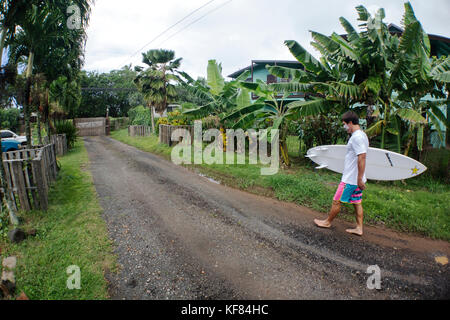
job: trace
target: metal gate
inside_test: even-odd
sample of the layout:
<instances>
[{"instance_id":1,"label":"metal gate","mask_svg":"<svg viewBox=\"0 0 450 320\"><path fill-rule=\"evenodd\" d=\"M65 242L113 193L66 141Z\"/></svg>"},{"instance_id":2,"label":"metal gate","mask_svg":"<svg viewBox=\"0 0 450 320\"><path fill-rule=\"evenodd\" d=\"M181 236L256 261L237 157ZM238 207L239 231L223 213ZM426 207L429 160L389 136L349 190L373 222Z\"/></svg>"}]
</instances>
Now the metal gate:
<instances>
[{"instance_id":1,"label":"metal gate","mask_svg":"<svg viewBox=\"0 0 450 320\"><path fill-rule=\"evenodd\" d=\"M78 135L81 136L97 136L106 135L106 118L101 117L103 118L80 118L74 119L74 124L78 131Z\"/></svg>"}]
</instances>

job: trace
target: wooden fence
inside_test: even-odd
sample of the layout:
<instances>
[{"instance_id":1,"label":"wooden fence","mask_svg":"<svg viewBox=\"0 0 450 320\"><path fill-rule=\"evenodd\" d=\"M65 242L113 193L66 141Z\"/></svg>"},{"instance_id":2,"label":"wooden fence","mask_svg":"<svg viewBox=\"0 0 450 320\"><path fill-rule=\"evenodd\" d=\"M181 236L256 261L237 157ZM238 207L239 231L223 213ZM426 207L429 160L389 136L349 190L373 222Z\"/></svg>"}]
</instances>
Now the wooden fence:
<instances>
[{"instance_id":1,"label":"wooden fence","mask_svg":"<svg viewBox=\"0 0 450 320\"><path fill-rule=\"evenodd\" d=\"M53 135L49 138L48 136L44 138L44 143L47 144L53 144L55 145L56 155L58 156L62 156L66 154L68 150L68 148L66 134L61 134L57 135Z\"/></svg>"},{"instance_id":2,"label":"wooden fence","mask_svg":"<svg viewBox=\"0 0 450 320\"><path fill-rule=\"evenodd\" d=\"M129 118L121 117L123 118L115 118L110 120L111 131L116 131L122 129L127 128L127 127L129 123Z\"/></svg>"},{"instance_id":3,"label":"wooden fence","mask_svg":"<svg viewBox=\"0 0 450 320\"><path fill-rule=\"evenodd\" d=\"M143 137L148 136L150 136L152 132L151 129L151 127L143 125L136 125L132 126L128 126L128 135L132 137L139 136Z\"/></svg>"},{"instance_id":4,"label":"wooden fence","mask_svg":"<svg viewBox=\"0 0 450 320\"><path fill-rule=\"evenodd\" d=\"M78 118L73 120L74 125L77 129L79 137L80 136L99 136L106 135L106 118Z\"/></svg>"},{"instance_id":5,"label":"wooden fence","mask_svg":"<svg viewBox=\"0 0 450 320\"><path fill-rule=\"evenodd\" d=\"M3 153L3 165L5 170L6 176L7 193L16 209L25 211L36 210L48 210L48 193L51 183L56 180L58 171L56 159L56 151L55 144L50 144L32 149L28 149ZM0 190L4 193L4 190Z\"/></svg>"},{"instance_id":6,"label":"wooden fence","mask_svg":"<svg viewBox=\"0 0 450 320\"><path fill-rule=\"evenodd\" d=\"M189 131L191 136L191 143L193 143L194 135L194 126L187 125L183 126L179 126L165 125L160 124L159 127L159 141L160 143L164 143L170 146L182 141L172 141L171 138L173 132L178 129L185 129Z\"/></svg>"}]
</instances>

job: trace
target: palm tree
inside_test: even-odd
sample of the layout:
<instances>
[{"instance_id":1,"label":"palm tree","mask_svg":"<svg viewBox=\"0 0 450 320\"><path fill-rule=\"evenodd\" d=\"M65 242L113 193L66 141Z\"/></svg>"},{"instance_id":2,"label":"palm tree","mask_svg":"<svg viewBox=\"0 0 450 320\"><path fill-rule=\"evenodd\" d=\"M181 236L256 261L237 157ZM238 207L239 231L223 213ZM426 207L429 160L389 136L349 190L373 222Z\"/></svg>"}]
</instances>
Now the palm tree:
<instances>
[{"instance_id":1,"label":"palm tree","mask_svg":"<svg viewBox=\"0 0 450 320\"><path fill-rule=\"evenodd\" d=\"M135 70L139 73L134 81L136 85L143 95L151 111L152 131L155 134L154 111L162 113L166 110L168 105L176 96L176 89L173 83L179 80L179 79L174 73L180 66L182 58L175 59L175 52L170 50L158 49L154 49L142 54L143 56L143 62L148 66L145 70L141 67L136 67Z\"/></svg>"},{"instance_id":2,"label":"palm tree","mask_svg":"<svg viewBox=\"0 0 450 320\"><path fill-rule=\"evenodd\" d=\"M2 59L6 41L14 36L15 32L16 26L20 24L25 18L26 13L36 1L31 0L4 0L0 6L0 67L2 64Z\"/></svg>"},{"instance_id":3,"label":"palm tree","mask_svg":"<svg viewBox=\"0 0 450 320\"><path fill-rule=\"evenodd\" d=\"M11 58L16 62L22 57L27 57L26 77L27 81L25 93L24 108L26 130L28 145L31 146L31 132L29 122L30 111L31 106L29 100L33 71L44 74L47 81L45 85L47 98L50 83L62 75L70 77L75 77L81 68L84 45L86 37L85 30L89 18L90 10L89 8L90 0L78 0L74 2L67 0L55 0L53 1L38 1L37 4L33 4L24 17L20 24L20 29L16 34L14 40L10 44ZM70 30L67 28L65 11L72 2L76 4L80 7L81 15L81 28L78 30ZM43 105L45 106L44 115L48 123L48 101Z\"/></svg>"},{"instance_id":4,"label":"palm tree","mask_svg":"<svg viewBox=\"0 0 450 320\"><path fill-rule=\"evenodd\" d=\"M84 30L90 13L89 0L5 0L0 6L0 65L5 44L10 46L8 64L16 65L23 56L28 57L27 63L25 92L23 102L26 119L28 144L31 145L31 135L29 122L30 106L30 98L32 86L32 79L33 69L44 75L40 79L56 79L59 75L56 66L81 66L77 61L82 52L83 40L85 36ZM80 8L82 28L68 36L65 13L67 8L71 4L76 4ZM10 214L11 222L15 225L19 223L10 199L7 194L4 198ZM0 165L0 171L2 187L6 191L4 167ZM43 80L35 83L35 89L47 81ZM66 58L55 60L55 52L59 52L59 56ZM49 59L46 67L44 63L45 57ZM42 100L41 96L33 100ZM42 95L37 89L37 96ZM67 50L68 46L73 50ZM45 98L48 103L47 94Z\"/></svg>"}]
</instances>

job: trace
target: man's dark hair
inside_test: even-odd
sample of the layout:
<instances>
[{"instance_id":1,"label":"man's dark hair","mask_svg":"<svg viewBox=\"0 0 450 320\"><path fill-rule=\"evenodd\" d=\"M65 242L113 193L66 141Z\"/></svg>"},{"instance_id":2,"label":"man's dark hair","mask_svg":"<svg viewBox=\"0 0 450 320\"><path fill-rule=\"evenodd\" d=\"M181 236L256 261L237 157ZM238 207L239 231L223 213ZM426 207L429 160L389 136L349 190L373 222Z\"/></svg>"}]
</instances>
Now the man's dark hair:
<instances>
[{"instance_id":1,"label":"man's dark hair","mask_svg":"<svg viewBox=\"0 0 450 320\"><path fill-rule=\"evenodd\" d=\"M347 124L350 122L352 122L353 125L359 125L359 117L356 113L352 111L347 111L349 112L344 113L342 117L342 121L343 121Z\"/></svg>"}]
</instances>

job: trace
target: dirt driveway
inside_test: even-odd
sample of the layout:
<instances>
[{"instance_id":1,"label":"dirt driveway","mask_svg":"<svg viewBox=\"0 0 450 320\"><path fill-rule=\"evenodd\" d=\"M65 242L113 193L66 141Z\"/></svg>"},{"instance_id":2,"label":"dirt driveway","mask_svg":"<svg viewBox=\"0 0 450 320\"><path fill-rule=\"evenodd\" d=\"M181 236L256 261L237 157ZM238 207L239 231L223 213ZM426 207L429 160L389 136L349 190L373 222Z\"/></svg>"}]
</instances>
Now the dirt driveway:
<instances>
[{"instance_id":1,"label":"dirt driveway","mask_svg":"<svg viewBox=\"0 0 450 320\"><path fill-rule=\"evenodd\" d=\"M380 228L367 227L363 239L344 232L351 224L337 220L332 230L316 229L312 219L326 215L296 205L254 195L217 184L187 169L173 164L155 155L143 152L107 137L84 138L91 163L90 167L111 237L115 243L121 269L120 274L108 274L111 298L116 299L401 299L450 298L450 282L449 265L438 264L434 258L438 256L450 256L450 246L448 242L430 240L404 235ZM381 271L381 290L367 289L367 267L377 264Z\"/></svg>"}]
</instances>

